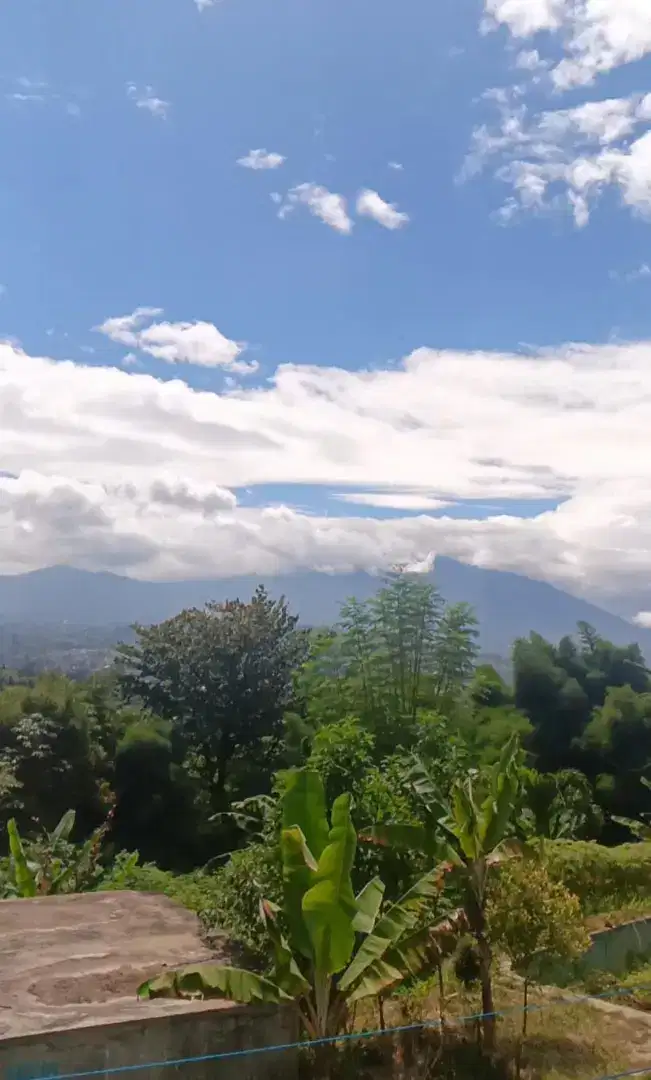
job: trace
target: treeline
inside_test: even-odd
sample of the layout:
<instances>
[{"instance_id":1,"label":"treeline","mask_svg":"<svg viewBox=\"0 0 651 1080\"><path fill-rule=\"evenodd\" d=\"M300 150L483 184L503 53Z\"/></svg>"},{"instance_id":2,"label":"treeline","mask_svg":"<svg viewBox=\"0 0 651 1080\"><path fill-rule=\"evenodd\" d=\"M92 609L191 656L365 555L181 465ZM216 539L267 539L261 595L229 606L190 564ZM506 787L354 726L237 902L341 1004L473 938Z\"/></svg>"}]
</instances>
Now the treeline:
<instances>
[{"instance_id":1,"label":"treeline","mask_svg":"<svg viewBox=\"0 0 651 1080\"><path fill-rule=\"evenodd\" d=\"M510 734L517 733L527 756L521 767L520 830L530 835L616 842L629 836L615 817L642 818L649 807L649 791L642 781L651 768L651 678L638 646L615 647L585 624L555 645L534 634L513 644L511 686L490 665L478 665L478 625L468 605L445 605L433 587L418 577L396 573L371 601L344 604L339 624L328 633L303 631L284 601L274 601L260 588L249 602L234 601L185 612L155 627L136 627L136 644L122 646L113 670L81 682L47 674L22 681L6 672L0 695L0 829L13 817L25 837L52 830L67 810L75 809L76 840L86 838L110 815L106 852L139 851L141 859L178 872L202 866L264 834L273 816L278 773L307 764L323 777L329 801L345 790L353 792L356 824L361 829L383 821L415 819L404 776L422 768L445 797L457 779L495 762ZM402 874L401 855L395 852L389 871L397 880Z\"/></svg>"}]
</instances>

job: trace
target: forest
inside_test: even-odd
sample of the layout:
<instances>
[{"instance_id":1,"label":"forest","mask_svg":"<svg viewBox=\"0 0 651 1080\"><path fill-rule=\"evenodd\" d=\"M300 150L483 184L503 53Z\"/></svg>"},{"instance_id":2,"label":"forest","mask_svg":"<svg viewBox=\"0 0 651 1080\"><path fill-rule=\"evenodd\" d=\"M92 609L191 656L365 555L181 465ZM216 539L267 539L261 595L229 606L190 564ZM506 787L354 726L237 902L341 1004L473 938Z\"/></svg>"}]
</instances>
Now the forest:
<instances>
[{"instance_id":1,"label":"forest","mask_svg":"<svg viewBox=\"0 0 651 1080\"><path fill-rule=\"evenodd\" d=\"M541 957L578 955L586 946L585 916L651 894L647 845L629 842L651 835L644 822L651 805L651 674L637 645L617 648L584 623L555 644L533 632L513 644L511 682L478 660L478 625L468 605L449 605L420 577L396 571L371 600L343 604L338 625L319 633L300 628L297 615L259 589L253 597L186 611L159 625L134 627L134 643L120 646L114 668L80 683L56 674L29 676L0 671L0 825L5 846L0 863L0 889L5 897L102 888L161 890L200 914L206 934L224 933L244 951L249 964L201 973L169 972L141 988L142 995L216 993L242 1000L294 1000L309 1037L341 1032L350 1024L355 1004L371 998L381 1005L425 971L440 973L439 1008L444 1001L443 961L452 958L457 979L479 988L483 1013L493 1012L493 955L505 951L527 983ZM488 1049L495 1043L494 1020L484 1018L482 1040ZM515 912L540 908L538 919L519 926Z\"/></svg>"}]
</instances>

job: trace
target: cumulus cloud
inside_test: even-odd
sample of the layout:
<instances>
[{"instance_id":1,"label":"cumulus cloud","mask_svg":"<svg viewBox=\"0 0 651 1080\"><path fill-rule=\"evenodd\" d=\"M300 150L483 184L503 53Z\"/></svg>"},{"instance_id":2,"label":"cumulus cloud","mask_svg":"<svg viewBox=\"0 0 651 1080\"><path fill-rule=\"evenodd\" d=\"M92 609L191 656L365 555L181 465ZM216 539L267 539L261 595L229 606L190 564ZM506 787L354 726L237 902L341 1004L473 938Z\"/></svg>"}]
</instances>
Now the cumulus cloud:
<instances>
[{"instance_id":1,"label":"cumulus cloud","mask_svg":"<svg viewBox=\"0 0 651 1080\"><path fill-rule=\"evenodd\" d=\"M237 160L237 164L243 167L254 170L264 170L275 169L279 167L285 162L286 158L282 155L276 152L269 152L264 149L252 149L247 155L242 157Z\"/></svg>"},{"instance_id":2,"label":"cumulus cloud","mask_svg":"<svg viewBox=\"0 0 651 1080\"><path fill-rule=\"evenodd\" d=\"M543 30L560 34L566 55L552 69L552 79L560 90L592 83L599 74L639 59L651 52L651 6L646 0L541 0L485 0L486 28L505 25L515 38L527 38Z\"/></svg>"},{"instance_id":3,"label":"cumulus cloud","mask_svg":"<svg viewBox=\"0 0 651 1080\"><path fill-rule=\"evenodd\" d=\"M400 228L409 222L409 215L403 212L398 211L396 207L382 199L376 191L365 189L359 193L356 204L357 213L361 216L368 216L384 227L390 230L394 230Z\"/></svg>"},{"instance_id":4,"label":"cumulus cloud","mask_svg":"<svg viewBox=\"0 0 651 1080\"><path fill-rule=\"evenodd\" d=\"M206 576L246 572L266 574L299 567L370 568L422 560L431 551L546 579L595 598L638 594L646 584L651 553L651 460L647 451L651 421L651 341L624 345L574 346L534 355L417 350L395 367L368 372L285 364L264 387L221 394L195 390L179 379L163 381L143 373L30 356L9 343L0 344L0 455L5 473L0 486L0 570L10 571L60 562L117 569L143 577ZM322 486L366 505L374 492L377 516L302 513L290 506L253 508L237 505L234 493L239 489L289 483ZM501 503L489 517L413 513L459 499ZM506 510L504 500L542 499L557 507L524 518ZM410 509L410 516L381 517L390 500L393 509Z\"/></svg>"},{"instance_id":5,"label":"cumulus cloud","mask_svg":"<svg viewBox=\"0 0 651 1080\"><path fill-rule=\"evenodd\" d=\"M259 365L254 361L244 361L239 358L244 348L243 344L227 339L211 322L162 322L150 321L162 314L162 308L140 307L128 315L108 318L95 329L115 342L146 353L169 364L185 363L206 367L218 367L232 373L246 375L256 371ZM122 359L124 364L133 363L136 358L131 353Z\"/></svg>"},{"instance_id":6,"label":"cumulus cloud","mask_svg":"<svg viewBox=\"0 0 651 1080\"><path fill-rule=\"evenodd\" d=\"M197 9L201 12L215 6L217 0L194 0Z\"/></svg>"},{"instance_id":7,"label":"cumulus cloud","mask_svg":"<svg viewBox=\"0 0 651 1080\"><path fill-rule=\"evenodd\" d=\"M169 102L157 96L150 85L139 89L135 83L127 83L127 94L134 102L137 108L147 111L153 116L159 119L166 119L170 106Z\"/></svg>"},{"instance_id":8,"label":"cumulus cloud","mask_svg":"<svg viewBox=\"0 0 651 1080\"><path fill-rule=\"evenodd\" d=\"M651 628L651 612L647 611L640 611L633 617L632 621L638 626L646 628Z\"/></svg>"},{"instance_id":9,"label":"cumulus cloud","mask_svg":"<svg viewBox=\"0 0 651 1080\"><path fill-rule=\"evenodd\" d=\"M291 189L287 194L284 202L277 215L282 219L286 218L297 206L302 205L306 206L310 213L321 220L326 225L343 234L351 234L353 223L347 212L347 201L342 195L331 192L323 186L310 182L298 185Z\"/></svg>"},{"instance_id":10,"label":"cumulus cloud","mask_svg":"<svg viewBox=\"0 0 651 1080\"><path fill-rule=\"evenodd\" d=\"M471 151L464 166L463 177L467 178L483 170L489 162L496 162L496 176L514 191L500 213L505 220L522 211L538 211L560 206L569 207L579 228L587 224L592 208L609 186L619 190L623 203L639 215L651 216L651 130L647 130L651 124L651 94L634 94L627 97L588 102L571 108L545 111L532 115L526 105L506 94L496 99L500 117L496 127L482 126L474 131Z\"/></svg>"}]
</instances>

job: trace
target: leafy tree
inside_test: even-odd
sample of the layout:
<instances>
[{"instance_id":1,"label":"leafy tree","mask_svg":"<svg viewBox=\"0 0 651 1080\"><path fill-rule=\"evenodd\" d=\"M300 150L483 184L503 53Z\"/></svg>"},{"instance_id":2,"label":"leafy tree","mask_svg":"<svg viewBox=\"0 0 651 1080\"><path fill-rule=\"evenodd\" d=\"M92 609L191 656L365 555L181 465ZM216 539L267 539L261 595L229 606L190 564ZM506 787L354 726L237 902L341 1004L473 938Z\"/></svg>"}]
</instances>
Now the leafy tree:
<instances>
[{"instance_id":1,"label":"leafy tree","mask_svg":"<svg viewBox=\"0 0 651 1080\"><path fill-rule=\"evenodd\" d=\"M478 651L478 623L471 606L465 603L457 603L446 606L438 623L434 637L433 677L436 699L441 702L454 701L471 680Z\"/></svg>"},{"instance_id":2,"label":"leafy tree","mask_svg":"<svg viewBox=\"0 0 651 1080\"><path fill-rule=\"evenodd\" d=\"M104 817L101 789L101 775L104 755L98 740L97 719L83 687L62 676L44 674L32 686L12 685L0 692L0 769L13 779L12 790L5 793L4 805L7 816L15 816L23 829L38 827L53 829L70 805L76 812L79 832L84 835Z\"/></svg>"},{"instance_id":3,"label":"leafy tree","mask_svg":"<svg viewBox=\"0 0 651 1080\"><path fill-rule=\"evenodd\" d=\"M283 717L292 700L294 671L306 657L307 635L297 628L297 617L290 614L285 600L273 601L261 586L247 605L238 601L207 604L204 610L188 610L156 627L137 627L137 644L120 648L120 682L125 695L139 699L157 715L170 721L191 753L209 791L213 810L223 810L229 781L239 771L239 788L246 787L246 774L268 780L283 731Z\"/></svg>"},{"instance_id":4,"label":"leafy tree","mask_svg":"<svg viewBox=\"0 0 651 1080\"><path fill-rule=\"evenodd\" d=\"M487 908L487 920L492 945L507 955L514 969L524 979L523 994L522 1038L526 1037L528 1013L528 992L530 983L548 964L579 956L585 952L591 942L584 925L579 899L566 889L564 885L552 879L543 863L528 859L504 864L492 885ZM521 1047L517 1059L516 1075L520 1075Z\"/></svg>"},{"instance_id":5,"label":"leafy tree","mask_svg":"<svg viewBox=\"0 0 651 1080\"><path fill-rule=\"evenodd\" d=\"M207 811L202 811L199 780L187 766L174 744L173 733L169 722L137 713L115 745L111 780L115 799L115 807L110 838L116 850L138 851L144 862L155 861L160 867L188 870L202 861L204 854L203 831L207 829Z\"/></svg>"},{"instance_id":6,"label":"leafy tree","mask_svg":"<svg viewBox=\"0 0 651 1080\"><path fill-rule=\"evenodd\" d=\"M609 812L621 815L634 815L638 813L640 791L638 781L651 760L651 693L638 694L629 686L608 688L603 706L596 708L582 738L582 745L593 774L605 774L613 778L612 785L607 786L602 782L600 788Z\"/></svg>"},{"instance_id":7,"label":"leafy tree","mask_svg":"<svg viewBox=\"0 0 651 1080\"><path fill-rule=\"evenodd\" d=\"M463 914L457 913L440 925L416 928L426 902L438 894L443 879L439 869L422 877L399 902L382 911L384 887L380 879L372 879L356 897L353 891L351 876L356 850L356 834L350 816L350 795L340 795L334 802L329 823L323 784L317 774L305 769L288 774L282 801L283 826L280 843L283 866L283 908L264 900L260 912L274 948L274 972L270 978L242 969L220 965L204 964L165 973L141 986L140 997L177 996L219 996L245 1003L258 1001L294 1003L308 1037L317 1039L337 1034L346 1027L351 1004L386 992L423 968L433 953L440 955L454 947L457 934L464 924Z\"/></svg>"}]
</instances>

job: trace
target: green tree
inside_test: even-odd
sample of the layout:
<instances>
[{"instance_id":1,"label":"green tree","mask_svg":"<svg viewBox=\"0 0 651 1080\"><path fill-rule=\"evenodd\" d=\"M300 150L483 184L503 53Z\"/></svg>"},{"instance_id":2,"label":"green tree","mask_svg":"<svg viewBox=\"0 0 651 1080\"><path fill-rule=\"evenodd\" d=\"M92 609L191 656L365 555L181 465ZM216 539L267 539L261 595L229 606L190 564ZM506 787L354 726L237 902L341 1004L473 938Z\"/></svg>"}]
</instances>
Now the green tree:
<instances>
[{"instance_id":1,"label":"green tree","mask_svg":"<svg viewBox=\"0 0 651 1080\"><path fill-rule=\"evenodd\" d=\"M103 779L104 753L98 739L98 721L83 686L59 675L42 675L33 686L11 685L0 692L0 769L13 778L12 790L5 793L2 804L6 818L16 816L21 829L28 831L36 826L52 830L70 806L76 811L78 833L83 836L103 819L104 811L101 789Z\"/></svg>"},{"instance_id":2,"label":"green tree","mask_svg":"<svg viewBox=\"0 0 651 1080\"><path fill-rule=\"evenodd\" d=\"M120 648L120 682L125 696L141 700L153 713L170 721L191 753L208 789L213 810L224 810L228 784L236 773L241 794L253 794L259 781L268 785L283 731L283 718L292 701L294 671L307 657L307 634L297 628L297 617L290 614L285 600L273 601L261 586L247 605L237 600L186 611L159 625L148 627L137 626L137 644ZM246 791L247 775L254 790Z\"/></svg>"},{"instance_id":3,"label":"green tree","mask_svg":"<svg viewBox=\"0 0 651 1080\"><path fill-rule=\"evenodd\" d=\"M336 798L328 821L323 783L315 772L300 769L287 775L282 801L282 827L280 843L283 866L283 909L266 901L261 903L261 914L274 949L274 972L269 978L247 970L221 965L205 964L167 972L141 986L140 997L175 996L218 996L245 1003L255 1001L294 1003L308 1037L316 1039L338 1034L346 1025L351 1004L383 993L420 971L433 955L452 950L465 921L458 912L441 925L417 927L426 903L439 894L442 878L439 869L422 877L399 902L382 911L384 887L380 879L372 879L356 897L353 890L351 875L356 853L356 833L350 817L350 795L344 794Z\"/></svg>"},{"instance_id":4,"label":"green tree","mask_svg":"<svg viewBox=\"0 0 651 1080\"><path fill-rule=\"evenodd\" d=\"M558 961L565 961L583 954L589 946L590 938L584 926L580 902L563 884L552 879L543 863L527 859L508 863L501 867L492 886L487 908L487 922L492 946L506 954L515 970L523 979L523 1001L522 1040L526 1037L527 1030L529 985L548 965ZM520 1076L521 1044L517 1058L516 1074Z\"/></svg>"},{"instance_id":5,"label":"green tree","mask_svg":"<svg viewBox=\"0 0 651 1080\"><path fill-rule=\"evenodd\" d=\"M595 708L591 721L585 729L581 743L586 762L592 774L601 777L599 786L600 796L609 814L634 817L640 813L642 792L638 781L651 762L651 693L638 694L629 686L608 688L603 706ZM606 777L611 778L611 782L605 782Z\"/></svg>"}]
</instances>

